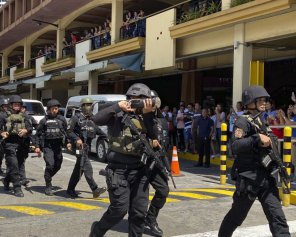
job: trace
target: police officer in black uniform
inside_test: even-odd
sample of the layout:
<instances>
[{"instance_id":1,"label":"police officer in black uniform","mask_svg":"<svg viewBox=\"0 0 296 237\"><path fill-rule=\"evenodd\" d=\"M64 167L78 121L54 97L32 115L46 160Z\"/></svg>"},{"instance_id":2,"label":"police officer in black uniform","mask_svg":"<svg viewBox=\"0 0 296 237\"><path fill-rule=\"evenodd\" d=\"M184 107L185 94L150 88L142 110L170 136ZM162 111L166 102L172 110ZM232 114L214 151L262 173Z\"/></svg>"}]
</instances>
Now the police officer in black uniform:
<instances>
[{"instance_id":1,"label":"police officer in black uniform","mask_svg":"<svg viewBox=\"0 0 296 237\"><path fill-rule=\"evenodd\" d=\"M232 146L232 150L236 158L232 170L232 177L236 182L236 189L234 194L232 207L225 217L221 225L218 236L221 237L230 237L238 226L242 224L256 198L260 201L269 223L270 230L273 236L278 237L290 237L289 228L283 211L281 205L276 181L269 170L264 167L263 163L262 150L271 148L271 141L269 137L258 132L259 131L250 121L254 120L254 124L267 131L268 127L261 116L255 116L265 111L266 103L270 96L264 88L260 86L253 86L245 89L242 95L242 100L247 113L239 117L236 121L234 127Z\"/></svg>"},{"instance_id":2,"label":"police officer in black uniform","mask_svg":"<svg viewBox=\"0 0 296 237\"><path fill-rule=\"evenodd\" d=\"M4 140L3 145L4 149L7 168L6 176L3 181L4 189L8 191L9 189L9 183L12 182L13 183L14 191L15 196L19 197L23 197L24 195L21 188L20 177L20 168L25 160L24 151L27 149L25 141L25 137L29 136L32 131L32 127L30 122L26 114L21 113L21 108L23 103L21 97L17 95L14 95L9 98L10 109L7 113L7 117L1 115L0 120L1 135Z\"/></svg>"},{"instance_id":3,"label":"police officer in black uniform","mask_svg":"<svg viewBox=\"0 0 296 237\"><path fill-rule=\"evenodd\" d=\"M108 188L110 203L108 209L104 214L99 222L92 223L90 237L102 237L111 228L121 220L129 212L129 232L128 236L133 237L141 237L144 229L144 224L148 206L148 190L146 170L145 166L141 159L143 151L141 147L137 145L138 138L131 132L130 128L121 121L125 116L129 116L132 122L142 134L146 134L147 138L151 138L154 147L159 146L156 135L153 130L153 120L151 94L150 88L141 83L136 83L131 86L126 93L127 99L143 98L144 102L144 108L136 110L131 108L131 101L122 101L110 105L100 109L98 113L93 117L95 123L99 125L108 125L108 132L110 149L108 155L108 164L106 168L106 180Z\"/></svg>"},{"instance_id":4,"label":"police officer in black uniform","mask_svg":"<svg viewBox=\"0 0 296 237\"><path fill-rule=\"evenodd\" d=\"M165 204L169 193L168 178L158 167L154 167L154 169L148 174L149 182L156 191L152 200L149 207L145 222L145 228L150 230L151 233L156 236L162 236L164 232L160 229L156 220L160 210ZM155 105L154 112L154 129L158 137L158 140L163 149L167 152L169 147L168 127L167 120L163 116L160 110ZM152 98L160 100L157 93L152 90L151 93ZM149 165L145 166L149 168ZM161 158L165 159L164 157Z\"/></svg>"},{"instance_id":5,"label":"police officer in black uniform","mask_svg":"<svg viewBox=\"0 0 296 237\"><path fill-rule=\"evenodd\" d=\"M51 196L53 195L52 184L52 178L60 169L63 161L62 150L63 145L66 141L66 135L67 123L64 117L58 114L60 105L59 101L55 99L50 99L47 104L48 115L45 116L40 122L37 128L36 135L36 147L35 152L39 154L42 150L44 154L44 159L46 163L46 167L44 175L46 186L45 190L45 194Z\"/></svg>"},{"instance_id":6,"label":"police officer in black uniform","mask_svg":"<svg viewBox=\"0 0 296 237\"><path fill-rule=\"evenodd\" d=\"M28 185L30 181L26 178L25 166L25 162L29 155L30 149L30 147L31 141L33 145L34 144L36 143L35 141L35 137L32 132L32 134L29 135L31 136L26 137L24 142L27 149L25 151L24 149L24 154L25 160L20 168L21 184L21 185L26 186ZM27 110L27 106L24 102L21 111L22 113L26 114L33 128L33 129L37 129L38 122L37 124L37 122L32 115L29 114Z\"/></svg>"},{"instance_id":7,"label":"police officer in black uniform","mask_svg":"<svg viewBox=\"0 0 296 237\"><path fill-rule=\"evenodd\" d=\"M7 112L9 107L8 99L7 98L4 98L0 99L0 116L4 116L5 117L7 116ZM2 143L0 140L0 175L3 175L4 174L2 169L2 165L4 157L4 149L2 145Z\"/></svg>"},{"instance_id":8,"label":"police officer in black uniform","mask_svg":"<svg viewBox=\"0 0 296 237\"><path fill-rule=\"evenodd\" d=\"M106 187L99 188L97 184L93 178L93 169L90 161L88 155L90 151L91 143L94 138L102 133L101 131L95 124L91 119L92 113L92 108L93 100L90 98L83 98L80 102L81 113L76 114L70 119L67 131L69 137L74 146L76 153L77 160L70 179L69 182L67 192L72 198L78 197L78 195L75 191L75 187L76 187L83 173L93 193L93 197L97 198L106 191Z\"/></svg>"}]
</instances>

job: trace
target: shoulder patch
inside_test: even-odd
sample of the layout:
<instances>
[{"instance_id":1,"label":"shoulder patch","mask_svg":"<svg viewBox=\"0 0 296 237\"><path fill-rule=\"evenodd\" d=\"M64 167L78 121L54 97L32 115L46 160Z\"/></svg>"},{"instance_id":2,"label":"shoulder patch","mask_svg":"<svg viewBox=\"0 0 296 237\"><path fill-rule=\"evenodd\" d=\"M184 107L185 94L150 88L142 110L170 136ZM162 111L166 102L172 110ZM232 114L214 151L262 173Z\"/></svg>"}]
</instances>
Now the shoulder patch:
<instances>
[{"instance_id":1,"label":"shoulder patch","mask_svg":"<svg viewBox=\"0 0 296 237\"><path fill-rule=\"evenodd\" d=\"M235 132L234 136L235 134L235 138L241 138L245 135L243 129L239 128L236 128L234 134Z\"/></svg>"}]
</instances>

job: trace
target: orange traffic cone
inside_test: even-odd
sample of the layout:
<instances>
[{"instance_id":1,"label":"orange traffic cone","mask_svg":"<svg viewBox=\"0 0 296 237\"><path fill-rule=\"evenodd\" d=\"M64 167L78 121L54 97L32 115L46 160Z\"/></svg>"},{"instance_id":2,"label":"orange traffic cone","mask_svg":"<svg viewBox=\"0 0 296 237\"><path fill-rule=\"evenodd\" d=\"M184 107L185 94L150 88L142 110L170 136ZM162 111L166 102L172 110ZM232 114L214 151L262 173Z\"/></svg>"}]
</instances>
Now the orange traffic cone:
<instances>
[{"instance_id":1,"label":"orange traffic cone","mask_svg":"<svg viewBox=\"0 0 296 237\"><path fill-rule=\"evenodd\" d=\"M179 162L178 160L177 149L175 145L173 148L173 152L171 166L171 172L172 176L182 176L180 172Z\"/></svg>"}]
</instances>

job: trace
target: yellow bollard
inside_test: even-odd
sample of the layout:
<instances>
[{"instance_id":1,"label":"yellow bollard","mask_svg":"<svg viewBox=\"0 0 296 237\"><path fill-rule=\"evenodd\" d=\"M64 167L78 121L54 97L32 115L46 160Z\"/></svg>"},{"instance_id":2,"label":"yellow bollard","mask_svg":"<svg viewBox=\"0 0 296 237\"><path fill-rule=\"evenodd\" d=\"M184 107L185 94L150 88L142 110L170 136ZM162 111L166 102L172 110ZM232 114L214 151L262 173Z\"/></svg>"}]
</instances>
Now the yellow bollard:
<instances>
[{"instance_id":1,"label":"yellow bollard","mask_svg":"<svg viewBox=\"0 0 296 237\"><path fill-rule=\"evenodd\" d=\"M221 126L221 137L220 154L220 184L222 184L222 185L226 184L226 172L227 170L226 163L227 157L226 159L227 149L227 125L226 123L222 123Z\"/></svg>"},{"instance_id":2,"label":"yellow bollard","mask_svg":"<svg viewBox=\"0 0 296 237\"><path fill-rule=\"evenodd\" d=\"M284 135L283 154L283 161L286 168L287 172L289 176L291 175L291 171L292 163L291 165L292 160L291 155L291 141L292 131L291 127L285 127L284 130ZM283 188L283 192L282 205L285 206L289 206L290 204L290 192L286 191L286 193L284 188ZM291 186L290 182L289 181L288 186L289 190ZM282 187L285 187L284 186L284 183L282 183Z\"/></svg>"}]
</instances>

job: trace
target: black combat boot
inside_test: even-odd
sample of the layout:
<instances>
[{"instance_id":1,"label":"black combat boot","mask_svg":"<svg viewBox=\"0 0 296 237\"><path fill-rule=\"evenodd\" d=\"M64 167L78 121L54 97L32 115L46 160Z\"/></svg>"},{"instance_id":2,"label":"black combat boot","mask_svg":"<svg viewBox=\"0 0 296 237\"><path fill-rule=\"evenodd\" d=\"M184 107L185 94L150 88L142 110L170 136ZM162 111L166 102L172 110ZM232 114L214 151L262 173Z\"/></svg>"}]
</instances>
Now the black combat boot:
<instances>
[{"instance_id":1,"label":"black combat boot","mask_svg":"<svg viewBox=\"0 0 296 237\"><path fill-rule=\"evenodd\" d=\"M5 178L1 180L3 181L2 182L4 186L4 190L7 191L11 190L9 188L9 180L8 182Z\"/></svg>"},{"instance_id":2,"label":"black combat boot","mask_svg":"<svg viewBox=\"0 0 296 237\"><path fill-rule=\"evenodd\" d=\"M78 194L74 191L76 190L67 190L67 194L72 198L74 199L78 197Z\"/></svg>"},{"instance_id":3,"label":"black combat boot","mask_svg":"<svg viewBox=\"0 0 296 237\"><path fill-rule=\"evenodd\" d=\"M96 188L93 192L93 198L97 198L107 190L105 187L101 187L103 188Z\"/></svg>"},{"instance_id":4,"label":"black combat boot","mask_svg":"<svg viewBox=\"0 0 296 237\"><path fill-rule=\"evenodd\" d=\"M102 230L98 228L98 223L99 223L97 220L95 223L94 221L91 227L91 231L89 235L89 237L103 237L106 232L107 231Z\"/></svg>"},{"instance_id":5,"label":"black combat boot","mask_svg":"<svg viewBox=\"0 0 296 237\"><path fill-rule=\"evenodd\" d=\"M24 179L20 181L21 185L27 187L30 182L28 179Z\"/></svg>"},{"instance_id":6,"label":"black combat boot","mask_svg":"<svg viewBox=\"0 0 296 237\"><path fill-rule=\"evenodd\" d=\"M45 194L49 196L53 196L54 194L53 193L52 186L51 182L47 182L49 183L46 183Z\"/></svg>"},{"instance_id":7,"label":"black combat boot","mask_svg":"<svg viewBox=\"0 0 296 237\"><path fill-rule=\"evenodd\" d=\"M153 236L161 237L163 235L163 231L159 228L158 223L155 221L151 221L146 219L145 224L145 228L150 230L151 234L155 235Z\"/></svg>"},{"instance_id":8,"label":"black combat boot","mask_svg":"<svg viewBox=\"0 0 296 237\"><path fill-rule=\"evenodd\" d=\"M15 187L14 190L14 195L17 197L24 197L24 195L21 189L21 187Z\"/></svg>"}]
</instances>

